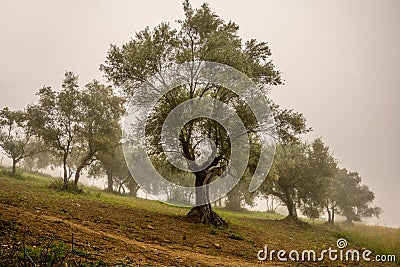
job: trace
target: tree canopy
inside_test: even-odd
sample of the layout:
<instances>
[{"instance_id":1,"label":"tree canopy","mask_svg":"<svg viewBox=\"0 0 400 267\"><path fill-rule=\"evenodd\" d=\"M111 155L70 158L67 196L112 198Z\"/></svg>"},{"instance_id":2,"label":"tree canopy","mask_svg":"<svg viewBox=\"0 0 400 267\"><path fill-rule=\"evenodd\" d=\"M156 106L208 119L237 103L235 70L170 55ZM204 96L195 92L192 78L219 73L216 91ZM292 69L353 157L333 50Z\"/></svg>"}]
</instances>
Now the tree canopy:
<instances>
[{"instance_id":1,"label":"tree canopy","mask_svg":"<svg viewBox=\"0 0 400 267\"><path fill-rule=\"evenodd\" d=\"M78 76L71 72L66 72L65 77L62 83L62 89L58 91L53 90L49 87L43 87L37 94L39 97L39 102L28 107L29 122L28 124L30 131L36 135L62 163L64 174L64 185L67 187L72 168L75 172L74 185L78 184L81 171L92 163L100 151L108 151L111 147L111 141L118 140L120 135L120 128L119 121L125 110L123 105L124 101L121 97L116 96L112 88L101 84L97 80L87 84L84 88L80 88L78 84Z\"/></svg>"},{"instance_id":2,"label":"tree canopy","mask_svg":"<svg viewBox=\"0 0 400 267\"><path fill-rule=\"evenodd\" d=\"M101 69L109 80L116 86L120 87L133 105L140 105L142 100L133 97L142 84L148 80L151 76L164 71L175 64L204 61L221 63L234 68L245 74L257 85L258 89L265 97L270 90L270 86L282 84L281 75L272 62L270 48L266 42L259 42L254 39L244 42L238 35L239 26L231 21L226 22L211 10L208 4L204 4L198 9L193 9L188 0L184 1L183 6L185 17L179 21L179 29L172 29L168 23L162 23L151 30L147 28L139 32L127 43L119 47L115 45L111 46L106 60ZM189 78L187 83L167 92L158 103L156 109L148 120L146 132L149 154L163 154L161 135L162 126L168 114L180 104L188 100L208 97L223 102L233 109L243 122L246 128L248 137L253 144L259 142L259 125L254 115L245 102L236 94L230 90L217 84L201 83ZM214 142L216 150L215 159L207 168L201 171L194 171L196 188L206 184L225 170L231 153L229 136L225 129L217 121L207 118L197 118L187 123L181 130L179 136L179 143L185 157L191 161L195 161L204 156L206 152L197 145L205 136ZM305 120L303 116L291 110L282 110L276 105L271 105L278 124L279 137L285 140L296 140L299 134L309 131L305 124ZM222 221L211 210L211 205L201 205L192 209L191 214L203 221L218 224ZM200 203L201 192L196 193L196 203Z\"/></svg>"},{"instance_id":3,"label":"tree canopy","mask_svg":"<svg viewBox=\"0 0 400 267\"><path fill-rule=\"evenodd\" d=\"M9 108L5 107L0 112L0 147L8 157L12 159L12 174L15 175L16 171L16 164L20 162L20 161L37 153L42 149L41 144L37 142L31 132L27 127L27 119L26 112L18 110L14 111L10 110Z\"/></svg>"}]
</instances>

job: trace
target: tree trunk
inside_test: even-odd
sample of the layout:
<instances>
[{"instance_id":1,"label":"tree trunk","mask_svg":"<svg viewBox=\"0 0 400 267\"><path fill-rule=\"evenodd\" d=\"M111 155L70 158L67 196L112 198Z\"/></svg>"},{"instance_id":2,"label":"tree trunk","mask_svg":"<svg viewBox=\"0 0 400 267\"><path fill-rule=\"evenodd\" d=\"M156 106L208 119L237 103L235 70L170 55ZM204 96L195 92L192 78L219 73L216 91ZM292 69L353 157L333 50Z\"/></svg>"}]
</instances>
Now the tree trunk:
<instances>
[{"instance_id":1,"label":"tree trunk","mask_svg":"<svg viewBox=\"0 0 400 267\"><path fill-rule=\"evenodd\" d=\"M137 186L133 188L131 187L129 187L129 195L135 197L137 197L137 193L139 189L139 186Z\"/></svg>"},{"instance_id":2,"label":"tree trunk","mask_svg":"<svg viewBox=\"0 0 400 267\"><path fill-rule=\"evenodd\" d=\"M86 165L87 164L80 164L77 169L75 173L74 184L75 188L76 187L78 186L78 182L80 177L80 174L82 170Z\"/></svg>"},{"instance_id":3,"label":"tree trunk","mask_svg":"<svg viewBox=\"0 0 400 267\"><path fill-rule=\"evenodd\" d=\"M67 162L67 158L68 154L66 153L64 153L63 158L63 165L64 177L63 181L64 179L64 188L67 188L68 184L68 177Z\"/></svg>"},{"instance_id":4,"label":"tree trunk","mask_svg":"<svg viewBox=\"0 0 400 267\"><path fill-rule=\"evenodd\" d=\"M191 191L188 195L188 197L187 202L190 203L191 203L192 193Z\"/></svg>"},{"instance_id":5,"label":"tree trunk","mask_svg":"<svg viewBox=\"0 0 400 267\"><path fill-rule=\"evenodd\" d=\"M111 171L107 171L107 191L109 192L113 192L113 173Z\"/></svg>"},{"instance_id":6,"label":"tree trunk","mask_svg":"<svg viewBox=\"0 0 400 267\"><path fill-rule=\"evenodd\" d=\"M241 211L241 201L238 190L235 188L233 188L227 195L228 200L227 198L226 209L227 209L231 211Z\"/></svg>"},{"instance_id":7,"label":"tree trunk","mask_svg":"<svg viewBox=\"0 0 400 267\"><path fill-rule=\"evenodd\" d=\"M227 223L217 214L213 211L209 199L209 192L204 188L199 188L203 185L208 184L211 177L207 174L207 171L203 171L198 172L194 173L196 178L195 180L196 192L196 206L191 209L187 216L190 221L194 222L207 224L211 224L215 226L222 226L226 227ZM200 204L205 203L207 204Z\"/></svg>"},{"instance_id":8,"label":"tree trunk","mask_svg":"<svg viewBox=\"0 0 400 267\"><path fill-rule=\"evenodd\" d=\"M123 186L124 184L124 182L121 182L119 183L118 194L122 194L121 191L122 188L125 194L125 190Z\"/></svg>"},{"instance_id":9,"label":"tree trunk","mask_svg":"<svg viewBox=\"0 0 400 267\"><path fill-rule=\"evenodd\" d=\"M92 158L94 154L93 152L90 152L82 161L78 167L75 174L74 185L76 187L77 187L80 176L80 174L83 169L84 168L89 165L89 163Z\"/></svg>"},{"instance_id":10,"label":"tree trunk","mask_svg":"<svg viewBox=\"0 0 400 267\"><path fill-rule=\"evenodd\" d=\"M298 218L296 206L290 194L287 194L285 203L287 207L288 212L288 216L285 218L287 219L295 221L296 221L300 220Z\"/></svg>"},{"instance_id":11,"label":"tree trunk","mask_svg":"<svg viewBox=\"0 0 400 267\"><path fill-rule=\"evenodd\" d=\"M12 161L12 175L15 176L16 172L16 164L19 162L17 160L13 158Z\"/></svg>"},{"instance_id":12,"label":"tree trunk","mask_svg":"<svg viewBox=\"0 0 400 267\"><path fill-rule=\"evenodd\" d=\"M327 220L328 224L334 224L332 223L332 219L331 215L332 217L331 212L328 204L326 207L326 208L328 216L328 222Z\"/></svg>"},{"instance_id":13,"label":"tree trunk","mask_svg":"<svg viewBox=\"0 0 400 267\"><path fill-rule=\"evenodd\" d=\"M326 204L326 209L328 216L328 224L334 225L335 215L335 207L336 205L334 201L332 201L331 205L329 205L329 201L327 201Z\"/></svg>"}]
</instances>

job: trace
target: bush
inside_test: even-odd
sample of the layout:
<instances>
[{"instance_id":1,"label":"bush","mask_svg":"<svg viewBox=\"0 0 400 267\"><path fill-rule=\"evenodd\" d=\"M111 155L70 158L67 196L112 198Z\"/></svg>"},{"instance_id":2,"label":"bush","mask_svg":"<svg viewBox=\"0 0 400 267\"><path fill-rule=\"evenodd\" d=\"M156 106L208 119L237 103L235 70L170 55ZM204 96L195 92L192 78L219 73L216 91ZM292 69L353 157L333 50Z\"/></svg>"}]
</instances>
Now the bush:
<instances>
[{"instance_id":1,"label":"bush","mask_svg":"<svg viewBox=\"0 0 400 267\"><path fill-rule=\"evenodd\" d=\"M210 234L217 235L218 235L218 229L214 227L212 227L210 231Z\"/></svg>"},{"instance_id":2,"label":"bush","mask_svg":"<svg viewBox=\"0 0 400 267\"><path fill-rule=\"evenodd\" d=\"M13 174L11 170L6 168L2 168L1 170L0 168L0 178L1 176L5 176L12 177L18 179L23 179L24 177L22 172L18 171L14 174Z\"/></svg>"},{"instance_id":3,"label":"bush","mask_svg":"<svg viewBox=\"0 0 400 267\"><path fill-rule=\"evenodd\" d=\"M75 194L81 194L85 193L83 187L74 185L73 183L69 181L67 184L64 184L63 180L59 179L58 179L50 183L49 187L50 189L54 189L60 192L67 192Z\"/></svg>"},{"instance_id":4,"label":"bush","mask_svg":"<svg viewBox=\"0 0 400 267\"><path fill-rule=\"evenodd\" d=\"M235 240L242 240L244 239L240 234L235 232L231 232L230 236L228 237Z\"/></svg>"}]
</instances>

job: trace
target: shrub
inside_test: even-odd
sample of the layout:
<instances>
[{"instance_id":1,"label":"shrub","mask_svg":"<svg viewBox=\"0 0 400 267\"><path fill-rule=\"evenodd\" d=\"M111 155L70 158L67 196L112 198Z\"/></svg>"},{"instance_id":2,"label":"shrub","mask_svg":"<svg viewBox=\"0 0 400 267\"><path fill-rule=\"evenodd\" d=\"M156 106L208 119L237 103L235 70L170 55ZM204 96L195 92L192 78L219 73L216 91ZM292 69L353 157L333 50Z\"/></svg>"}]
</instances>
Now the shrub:
<instances>
[{"instance_id":1,"label":"shrub","mask_svg":"<svg viewBox=\"0 0 400 267\"><path fill-rule=\"evenodd\" d=\"M60 192L64 191L67 192L75 194L81 194L85 193L83 188L80 186L76 186L71 182L66 183L68 184L64 184L64 182L60 179L56 179L58 180L54 180L49 186L50 189L54 189Z\"/></svg>"},{"instance_id":2,"label":"shrub","mask_svg":"<svg viewBox=\"0 0 400 267\"><path fill-rule=\"evenodd\" d=\"M230 236L228 237L235 240L242 240L244 239L240 234L235 232L231 232Z\"/></svg>"}]
</instances>

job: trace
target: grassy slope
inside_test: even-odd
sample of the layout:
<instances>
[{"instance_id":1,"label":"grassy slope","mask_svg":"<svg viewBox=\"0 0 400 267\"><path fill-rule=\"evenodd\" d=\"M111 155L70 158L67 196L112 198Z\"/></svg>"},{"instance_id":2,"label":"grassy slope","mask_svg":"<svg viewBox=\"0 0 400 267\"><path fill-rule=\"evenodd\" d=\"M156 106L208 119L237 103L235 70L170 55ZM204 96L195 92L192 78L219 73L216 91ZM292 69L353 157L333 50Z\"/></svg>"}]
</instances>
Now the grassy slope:
<instances>
[{"instance_id":1,"label":"grassy slope","mask_svg":"<svg viewBox=\"0 0 400 267\"><path fill-rule=\"evenodd\" d=\"M110 194L94 188L85 188L85 194L77 195L48 189L51 179L30 175L17 179L2 175L0 179L0 266L5 266L24 261L39 262L50 261L53 256L55 262L68 262L70 266L106 266L120 264L120 266L215 266L250 266L257 263L256 254L266 243L270 249L300 250L311 249L318 251L329 247L336 248L336 240L340 237L347 238L350 248L367 248L377 253L386 254L394 254L400 259L400 230L391 228L361 225L331 227L317 222L306 228L280 221L283 216L250 211L241 213L217 210L230 224L230 229L215 229L205 225L188 223L184 218L189 209L170 206L159 202ZM72 234L74 234L75 253L67 254L71 249ZM319 266L319 263L305 262L297 264L303 266ZM353 266L361 263L346 263Z\"/></svg>"}]
</instances>

